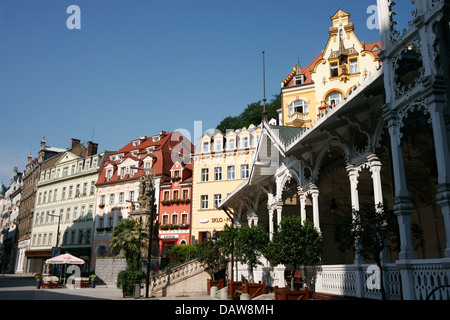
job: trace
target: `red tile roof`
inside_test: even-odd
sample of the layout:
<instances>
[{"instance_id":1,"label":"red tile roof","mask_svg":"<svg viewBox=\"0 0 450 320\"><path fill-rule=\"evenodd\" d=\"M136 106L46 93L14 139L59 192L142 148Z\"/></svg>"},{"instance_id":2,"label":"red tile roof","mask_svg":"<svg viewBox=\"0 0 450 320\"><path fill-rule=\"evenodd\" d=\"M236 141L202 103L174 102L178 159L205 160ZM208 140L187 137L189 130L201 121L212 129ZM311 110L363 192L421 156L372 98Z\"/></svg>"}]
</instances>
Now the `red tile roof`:
<instances>
[{"instance_id":1,"label":"red tile roof","mask_svg":"<svg viewBox=\"0 0 450 320\"><path fill-rule=\"evenodd\" d=\"M178 140L172 142L172 133L164 133L151 137L145 137L133 140L123 147L115 152L112 152L104 162L103 166L96 184L96 186L109 185L126 181L139 180L146 172L142 170L137 170L133 177L126 175L121 179L118 173L118 165L129 159L137 161L137 166L143 168L143 160L149 156L153 158L152 167L155 171L155 175L164 179L164 177L170 177L170 170L173 164L172 157L172 149L179 144ZM111 178L107 181L106 168L109 164L113 166L113 170ZM122 155L121 160L111 160L111 156L115 155ZM194 147L186 138L182 138L188 143L188 147L193 152ZM154 147L154 149L151 153L147 153L147 148ZM159 141L154 141L153 137L160 137ZM139 145L133 145L133 142L137 141L139 140ZM137 151L137 156L132 155L132 151Z\"/></svg>"},{"instance_id":2,"label":"red tile roof","mask_svg":"<svg viewBox=\"0 0 450 320\"><path fill-rule=\"evenodd\" d=\"M316 64L323 58L323 54L320 54L306 67L301 68L302 74L305 76L304 83L305 84L313 83L312 82L311 72ZM364 44L364 50L372 52L378 59L378 55L381 51L382 46L381 41L377 41L372 43ZM294 85L294 77L297 72L297 66L294 66L290 74L282 81L283 87L290 87ZM380 50L373 51L376 45Z\"/></svg>"}]
</instances>

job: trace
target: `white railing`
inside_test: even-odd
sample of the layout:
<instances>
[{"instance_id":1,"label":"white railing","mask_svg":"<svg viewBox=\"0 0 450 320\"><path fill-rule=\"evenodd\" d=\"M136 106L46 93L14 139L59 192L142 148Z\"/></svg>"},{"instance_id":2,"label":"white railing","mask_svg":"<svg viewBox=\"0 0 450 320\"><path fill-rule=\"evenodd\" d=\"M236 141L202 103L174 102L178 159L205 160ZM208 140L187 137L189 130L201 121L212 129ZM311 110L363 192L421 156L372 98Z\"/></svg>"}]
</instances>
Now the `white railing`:
<instances>
[{"instance_id":1,"label":"white railing","mask_svg":"<svg viewBox=\"0 0 450 320\"><path fill-rule=\"evenodd\" d=\"M366 264L362 265L324 265L317 268L307 268L307 276L312 280L310 284L313 291L338 295L379 300L381 297L381 291L374 285L369 284L378 281L374 275L368 271L375 265ZM415 300L450 300L450 265L447 260L433 259L431 260L412 260L408 261L408 270L415 295ZM402 266L393 263L383 266L383 275L387 299L392 300L402 300L402 286L401 271L407 270ZM439 288L431 295L432 291ZM407 276L405 272L402 276Z\"/></svg>"},{"instance_id":2,"label":"white railing","mask_svg":"<svg viewBox=\"0 0 450 320\"><path fill-rule=\"evenodd\" d=\"M412 266L412 270L414 281L414 288L417 301L418 300L425 300L432 291L438 287L443 287L440 289L435 291L433 295L428 298L431 300L450 300L450 288L441 286L450 285L450 273L449 266L444 265L439 259L434 259L432 260L414 260Z\"/></svg>"},{"instance_id":3,"label":"white railing","mask_svg":"<svg viewBox=\"0 0 450 320\"><path fill-rule=\"evenodd\" d=\"M181 281L189 277L197 274L205 270L205 266L197 260L195 259L174 267L169 270L165 272L160 273L154 276L152 280L153 292L160 290L166 287L171 284Z\"/></svg>"}]
</instances>

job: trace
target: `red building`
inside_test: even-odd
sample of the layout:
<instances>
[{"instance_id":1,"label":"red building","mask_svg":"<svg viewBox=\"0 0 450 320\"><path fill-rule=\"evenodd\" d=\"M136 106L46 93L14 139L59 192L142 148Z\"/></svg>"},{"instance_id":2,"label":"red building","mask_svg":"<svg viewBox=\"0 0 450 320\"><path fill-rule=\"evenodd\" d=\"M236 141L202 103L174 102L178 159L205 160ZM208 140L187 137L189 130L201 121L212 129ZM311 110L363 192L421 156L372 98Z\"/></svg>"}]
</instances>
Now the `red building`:
<instances>
[{"instance_id":1,"label":"red building","mask_svg":"<svg viewBox=\"0 0 450 320\"><path fill-rule=\"evenodd\" d=\"M191 243L191 236L190 232L191 228L191 208L192 186L192 162L186 165L176 161L170 171L172 175L160 184L160 189L159 220L160 226L159 234L161 255L164 256L168 249L172 246Z\"/></svg>"}]
</instances>

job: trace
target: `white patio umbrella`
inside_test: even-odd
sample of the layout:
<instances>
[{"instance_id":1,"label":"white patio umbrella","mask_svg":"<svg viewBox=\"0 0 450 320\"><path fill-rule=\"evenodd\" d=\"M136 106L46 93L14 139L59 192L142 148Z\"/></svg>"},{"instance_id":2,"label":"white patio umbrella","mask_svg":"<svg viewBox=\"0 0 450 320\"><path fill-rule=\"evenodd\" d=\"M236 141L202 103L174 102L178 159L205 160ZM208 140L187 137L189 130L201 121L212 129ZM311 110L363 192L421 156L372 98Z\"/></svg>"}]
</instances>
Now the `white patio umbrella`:
<instances>
[{"instance_id":1,"label":"white patio umbrella","mask_svg":"<svg viewBox=\"0 0 450 320\"><path fill-rule=\"evenodd\" d=\"M66 269L67 269L67 265L71 265L73 264L78 265L85 264L84 260L83 260L68 253L63 254L46 260L45 263L48 264L61 264L66 265ZM61 273L60 275L60 280L61 278Z\"/></svg>"},{"instance_id":2,"label":"white patio umbrella","mask_svg":"<svg viewBox=\"0 0 450 320\"><path fill-rule=\"evenodd\" d=\"M66 253L46 260L45 263L48 264L83 264L85 263L84 260L83 260L72 255L68 253Z\"/></svg>"}]
</instances>

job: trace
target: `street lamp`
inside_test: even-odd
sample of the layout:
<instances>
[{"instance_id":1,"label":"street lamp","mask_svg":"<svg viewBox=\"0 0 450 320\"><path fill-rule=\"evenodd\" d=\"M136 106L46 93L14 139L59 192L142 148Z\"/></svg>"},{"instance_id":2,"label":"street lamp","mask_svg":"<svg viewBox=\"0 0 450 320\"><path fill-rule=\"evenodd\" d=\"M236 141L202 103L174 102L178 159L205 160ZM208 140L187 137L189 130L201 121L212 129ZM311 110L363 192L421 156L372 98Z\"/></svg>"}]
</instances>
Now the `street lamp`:
<instances>
[{"instance_id":1,"label":"street lamp","mask_svg":"<svg viewBox=\"0 0 450 320\"><path fill-rule=\"evenodd\" d=\"M59 242L59 234L60 226L61 214L58 215L54 214L50 214L50 213L47 215L54 217L58 217L57 233L56 238L56 245L53 249L52 247L52 257L56 256L60 254L60 248L58 248ZM53 268L52 274L54 274L56 270Z\"/></svg>"},{"instance_id":2,"label":"street lamp","mask_svg":"<svg viewBox=\"0 0 450 320\"><path fill-rule=\"evenodd\" d=\"M59 236L60 224L61 214L57 215L48 213L50 214L47 215L54 217L58 217L57 233L57 237L56 244L55 248L58 248L59 242Z\"/></svg>"},{"instance_id":3,"label":"street lamp","mask_svg":"<svg viewBox=\"0 0 450 320\"><path fill-rule=\"evenodd\" d=\"M152 192L151 194L150 209L149 234L148 258L147 265L146 287L146 298L149 298L150 273L151 254L152 242L153 221L154 207L155 193L154 178L156 174L155 170L151 168L143 168L132 166L129 168L133 169L147 171L145 172L152 171L153 173L153 177L151 178ZM142 209L142 204L141 207Z\"/></svg>"}]
</instances>

